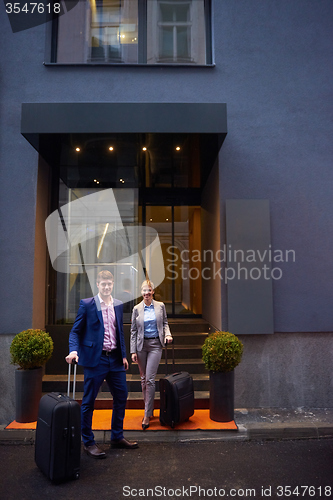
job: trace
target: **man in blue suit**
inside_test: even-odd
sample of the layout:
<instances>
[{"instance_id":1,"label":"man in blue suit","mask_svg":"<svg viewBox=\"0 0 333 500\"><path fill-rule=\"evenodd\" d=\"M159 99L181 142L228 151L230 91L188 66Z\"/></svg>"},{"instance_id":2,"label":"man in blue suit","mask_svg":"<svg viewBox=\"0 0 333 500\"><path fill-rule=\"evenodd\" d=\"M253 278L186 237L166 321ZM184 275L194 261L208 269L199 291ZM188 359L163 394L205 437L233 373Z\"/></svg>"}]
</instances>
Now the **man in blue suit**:
<instances>
[{"instance_id":1,"label":"man in blue suit","mask_svg":"<svg viewBox=\"0 0 333 500\"><path fill-rule=\"evenodd\" d=\"M72 329L69 336L69 354L66 358L67 363L72 363L74 359L79 365L84 366L84 391L81 408L81 429L84 448L88 455L94 458L105 458L106 454L96 445L92 428L92 419L95 399L104 380L106 380L113 398L113 407L111 427L111 447L132 449L138 447L137 443L126 440L123 435L123 422L127 397L126 375L125 371L128 367L123 329L123 303L111 296L114 282L112 273L108 271L101 271L97 277L97 287L99 292L95 297L81 300L78 312Z\"/></svg>"}]
</instances>

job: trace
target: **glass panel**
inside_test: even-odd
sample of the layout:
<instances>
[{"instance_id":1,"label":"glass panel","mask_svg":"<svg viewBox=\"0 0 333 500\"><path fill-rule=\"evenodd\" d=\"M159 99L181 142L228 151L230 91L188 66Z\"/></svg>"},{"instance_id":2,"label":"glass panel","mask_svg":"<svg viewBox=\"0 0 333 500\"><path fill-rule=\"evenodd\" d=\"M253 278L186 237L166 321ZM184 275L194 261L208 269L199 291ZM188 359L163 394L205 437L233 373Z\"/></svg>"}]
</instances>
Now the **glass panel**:
<instances>
[{"instance_id":1,"label":"glass panel","mask_svg":"<svg viewBox=\"0 0 333 500\"><path fill-rule=\"evenodd\" d=\"M165 22L187 22L189 19L190 8L189 1L185 2L181 2L173 1L166 2L160 1L160 21Z\"/></svg>"},{"instance_id":2,"label":"glass panel","mask_svg":"<svg viewBox=\"0 0 333 500\"><path fill-rule=\"evenodd\" d=\"M161 18L166 22L171 22L173 21L174 7L172 4L164 3L160 3L160 8Z\"/></svg>"},{"instance_id":3,"label":"glass panel","mask_svg":"<svg viewBox=\"0 0 333 500\"><path fill-rule=\"evenodd\" d=\"M202 310L201 305L201 236L200 207L174 206L174 247L169 250L169 259L174 266L175 294L175 312L177 315L196 314L201 314Z\"/></svg>"},{"instance_id":4,"label":"glass panel","mask_svg":"<svg viewBox=\"0 0 333 500\"><path fill-rule=\"evenodd\" d=\"M206 64L206 25L205 4L205 0L147 0L147 62L152 64L155 63L181 63Z\"/></svg>"},{"instance_id":5,"label":"glass panel","mask_svg":"<svg viewBox=\"0 0 333 500\"><path fill-rule=\"evenodd\" d=\"M162 27L161 30L160 52L160 59L164 58L168 58L172 60L173 60L173 28L171 27Z\"/></svg>"},{"instance_id":6,"label":"glass panel","mask_svg":"<svg viewBox=\"0 0 333 500\"><path fill-rule=\"evenodd\" d=\"M158 233L162 248L165 271L165 277L162 283L156 288L155 299L163 301L166 306L167 313L176 315L201 314L201 236L200 207L177 206L173 208L169 206L146 206L146 225L155 229ZM174 218L173 225L171 220L172 214ZM174 238L172 232L172 225L174 229Z\"/></svg>"},{"instance_id":7,"label":"glass panel","mask_svg":"<svg viewBox=\"0 0 333 500\"><path fill-rule=\"evenodd\" d=\"M184 60L190 58L189 43L190 38L189 34L189 30L187 28L183 28L179 27L178 29L177 27L177 58L179 59L183 58Z\"/></svg>"},{"instance_id":8,"label":"glass panel","mask_svg":"<svg viewBox=\"0 0 333 500\"><path fill-rule=\"evenodd\" d=\"M98 292L95 283L97 273L104 268L110 270L114 276L114 285L113 296L124 302L124 320L129 322L134 300L137 296L138 282L142 277L138 260L138 246L141 239L138 234L139 228L133 225L137 220L137 212L138 200L136 189L121 189L105 190L81 188L75 189L69 188L60 180L59 193L59 212L63 217L67 240L70 244L68 250L59 256L60 262L52 263L57 271L57 281L55 307L55 323L61 324L73 322L76 316L80 300L94 295ZM113 210L108 209L111 205L105 203L111 199ZM105 199L105 193L110 192L109 198ZM92 195L96 195L94 200L90 201Z\"/></svg>"},{"instance_id":9,"label":"glass panel","mask_svg":"<svg viewBox=\"0 0 333 500\"><path fill-rule=\"evenodd\" d=\"M134 0L81 0L74 8L58 19L57 62L76 63L96 62L111 63L138 63L138 2Z\"/></svg>"},{"instance_id":10,"label":"glass panel","mask_svg":"<svg viewBox=\"0 0 333 500\"><path fill-rule=\"evenodd\" d=\"M58 260L57 249L51 263L56 272L50 288L50 323L60 324L73 322L81 299L97 293L94 280L89 279L89 270L93 269L95 273L99 266L110 268L115 277L114 296L126 302L124 320L129 321L133 303L129 303L123 298L133 294L134 302L139 296L138 291L146 269L154 284L158 283L157 274L162 283L157 285L156 298L165 301L169 314L201 314L200 262L194 250L200 250L200 208L184 206L146 206L143 198L143 206L138 206L138 186L154 188L173 187L200 187L200 146L197 135L147 134L140 136L129 134L116 134L112 136L93 134L71 134L62 137L59 143L61 148L59 166L60 173L58 207L64 221L56 226L55 237L59 228L62 235L66 227L66 240L71 243ZM112 191L117 208L118 219L114 220L102 213L100 218L93 216L96 211L87 212L86 199L91 195L97 195ZM82 211L68 210L68 205L78 202L82 205ZM155 229L159 235L159 244L153 245L157 235L148 229ZM147 223L143 229L137 226L138 222ZM115 230L111 236L111 222ZM147 145L146 151L142 151L143 144ZM144 197L148 189L141 192ZM141 250L139 257L134 254ZM56 209L57 221L59 216Z\"/></svg>"},{"instance_id":11,"label":"glass panel","mask_svg":"<svg viewBox=\"0 0 333 500\"><path fill-rule=\"evenodd\" d=\"M174 20L177 22L186 22L189 20L190 8L189 2L185 2L187 3L183 3L175 4L173 8L174 8Z\"/></svg>"},{"instance_id":12,"label":"glass panel","mask_svg":"<svg viewBox=\"0 0 333 500\"><path fill-rule=\"evenodd\" d=\"M169 206L146 206L146 226L149 227L154 228L158 233L162 249L165 271L165 277L161 284L155 289L155 299L165 303L167 314L172 314L172 303L173 299L172 286L172 277L171 270L168 266L168 250L172 245L172 208ZM148 247L149 242L145 243Z\"/></svg>"}]
</instances>

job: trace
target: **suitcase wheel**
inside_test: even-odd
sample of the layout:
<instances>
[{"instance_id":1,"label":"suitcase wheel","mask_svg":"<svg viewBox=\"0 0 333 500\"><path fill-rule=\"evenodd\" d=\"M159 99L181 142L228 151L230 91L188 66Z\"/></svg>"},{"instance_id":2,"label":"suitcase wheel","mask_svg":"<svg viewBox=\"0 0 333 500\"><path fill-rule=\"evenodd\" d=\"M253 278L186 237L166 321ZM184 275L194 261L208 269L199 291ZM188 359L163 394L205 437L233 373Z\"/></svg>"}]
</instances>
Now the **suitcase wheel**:
<instances>
[{"instance_id":1,"label":"suitcase wheel","mask_svg":"<svg viewBox=\"0 0 333 500\"><path fill-rule=\"evenodd\" d=\"M80 472L75 472L73 478L74 479L76 480L80 478Z\"/></svg>"}]
</instances>

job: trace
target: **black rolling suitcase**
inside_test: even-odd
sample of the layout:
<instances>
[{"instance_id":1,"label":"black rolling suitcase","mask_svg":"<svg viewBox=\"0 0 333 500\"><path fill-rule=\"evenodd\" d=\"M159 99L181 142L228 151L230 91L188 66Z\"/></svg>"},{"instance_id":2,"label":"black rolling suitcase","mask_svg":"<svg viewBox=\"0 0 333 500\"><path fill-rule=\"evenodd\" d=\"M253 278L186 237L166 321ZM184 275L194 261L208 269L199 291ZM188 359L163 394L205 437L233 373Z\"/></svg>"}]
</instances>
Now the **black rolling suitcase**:
<instances>
[{"instance_id":1,"label":"black rolling suitcase","mask_svg":"<svg viewBox=\"0 0 333 500\"><path fill-rule=\"evenodd\" d=\"M36 431L35 446L35 461L37 465L41 470L51 481L58 482L73 478L78 480L80 473L81 441L81 411L79 403L75 400L76 364L74 368L73 398L69 397L71 365L69 365L68 378L68 385L67 396L63 394L55 392L50 393L43 396L40 401Z\"/></svg>"},{"instance_id":2,"label":"black rolling suitcase","mask_svg":"<svg viewBox=\"0 0 333 500\"><path fill-rule=\"evenodd\" d=\"M189 373L183 371L167 375L159 380L160 400L160 423L163 425L168 425L172 427L189 419L194 413L194 397L193 380ZM166 374L168 370L167 365L167 344L165 348ZM174 347L172 343L173 367L175 366L174 359Z\"/></svg>"}]
</instances>

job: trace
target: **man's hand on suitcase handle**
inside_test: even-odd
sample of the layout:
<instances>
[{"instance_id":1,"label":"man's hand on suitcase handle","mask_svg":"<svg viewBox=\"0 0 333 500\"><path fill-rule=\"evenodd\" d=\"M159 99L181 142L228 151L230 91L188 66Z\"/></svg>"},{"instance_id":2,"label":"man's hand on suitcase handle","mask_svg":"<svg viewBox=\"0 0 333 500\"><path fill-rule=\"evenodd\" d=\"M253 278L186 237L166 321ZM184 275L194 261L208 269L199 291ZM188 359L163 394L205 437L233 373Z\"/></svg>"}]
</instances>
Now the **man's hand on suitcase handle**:
<instances>
[{"instance_id":1,"label":"man's hand on suitcase handle","mask_svg":"<svg viewBox=\"0 0 333 500\"><path fill-rule=\"evenodd\" d=\"M77 364L79 359L76 351L72 351L65 359L68 364Z\"/></svg>"},{"instance_id":2,"label":"man's hand on suitcase handle","mask_svg":"<svg viewBox=\"0 0 333 500\"><path fill-rule=\"evenodd\" d=\"M165 346L169 343L173 343L174 341L173 337L169 336L166 336L165 339Z\"/></svg>"}]
</instances>

